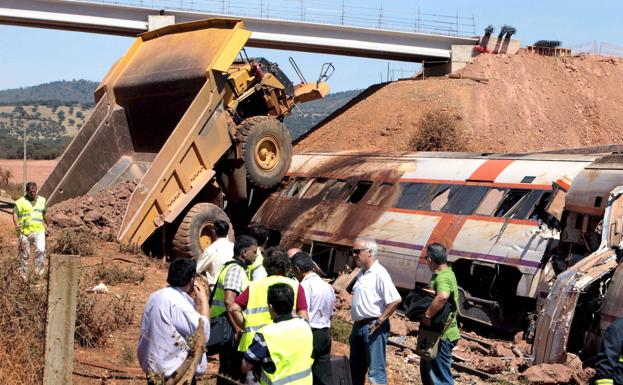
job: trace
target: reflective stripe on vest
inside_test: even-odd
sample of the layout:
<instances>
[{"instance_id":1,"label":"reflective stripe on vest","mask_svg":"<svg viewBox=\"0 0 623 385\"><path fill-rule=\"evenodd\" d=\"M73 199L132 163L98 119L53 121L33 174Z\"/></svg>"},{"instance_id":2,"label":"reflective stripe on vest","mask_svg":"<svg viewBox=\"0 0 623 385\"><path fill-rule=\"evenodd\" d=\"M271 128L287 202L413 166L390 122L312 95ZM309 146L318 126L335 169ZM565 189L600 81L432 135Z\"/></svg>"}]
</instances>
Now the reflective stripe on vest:
<instances>
[{"instance_id":1,"label":"reflective stripe on vest","mask_svg":"<svg viewBox=\"0 0 623 385\"><path fill-rule=\"evenodd\" d=\"M224 284L225 278L230 269L235 266L242 267L235 262L228 262L222 266L218 276L214 290L214 295L212 299L210 310L211 310L211 317L217 317L221 315L226 312L225 297L225 293ZM245 290L249 283L247 277L245 273L242 274L242 290Z\"/></svg>"},{"instance_id":2,"label":"reflective stripe on vest","mask_svg":"<svg viewBox=\"0 0 623 385\"><path fill-rule=\"evenodd\" d=\"M623 355L619 357L619 362L622 363L623 363Z\"/></svg>"},{"instance_id":3,"label":"reflective stripe on vest","mask_svg":"<svg viewBox=\"0 0 623 385\"><path fill-rule=\"evenodd\" d=\"M263 370L260 381L262 385L285 385L289 384L300 385L311 385L313 381L311 369L313 362L312 356L313 344L313 338L310 326L303 320L299 318L292 318L294 319L271 324L259 330L263 336L270 354L271 361L275 364L275 371L272 373L268 373Z\"/></svg>"},{"instance_id":4,"label":"reflective stripe on vest","mask_svg":"<svg viewBox=\"0 0 623 385\"><path fill-rule=\"evenodd\" d=\"M243 333L239 344L238 351L245 352L251 344L255 333L262 327L272 323L267 300L267 293L270 286L277 283L285 283L290 285L293 289L295 298L293 312L296 306L296 300L298 289L298 282L289 278L281 276L270 276L257 281L251 281L249 285L249 297L245 314Z\"/></svg>"},{"instance_id":5,"label":"reflective stripe on vest","mask_svg":"<svg viewBox=\"0 0 623 385\"><path fill-rule=\"evenodd\" d=\"M263 265L263 256L262 252L258 249L257 255L255 260L253 264L249 266L248 273L248 278L250 281L253 280L253 274L257 269Z\"/></svg>"},{"instance_id":6,"label":"reflective stripe on vest","mask_svg":"<svg viewBox=\"0 0 623 385\"><path fill-rule=\"evenodd\" d=\"M613 385L614 383L613 379L597 379L599 380L595 380L595 385ZM620 358L621 360L621 357Z\"/></svg>"},{"instance_id":7,"label":"reflective stripe on vest","mask_svg":"<svg viewBox=\"0 0 623 385\"><path fill-rule=\"evenodd\" d=\"M32 204L26 197L22 197L15 202L16 213L17 213L19 223L22 224L22 233L25 235L29 235L30 233L41 232L45 231L43 214L46 208L46 199L41 196L37 196L34 206Z\"/></svg>"}]
</instances>

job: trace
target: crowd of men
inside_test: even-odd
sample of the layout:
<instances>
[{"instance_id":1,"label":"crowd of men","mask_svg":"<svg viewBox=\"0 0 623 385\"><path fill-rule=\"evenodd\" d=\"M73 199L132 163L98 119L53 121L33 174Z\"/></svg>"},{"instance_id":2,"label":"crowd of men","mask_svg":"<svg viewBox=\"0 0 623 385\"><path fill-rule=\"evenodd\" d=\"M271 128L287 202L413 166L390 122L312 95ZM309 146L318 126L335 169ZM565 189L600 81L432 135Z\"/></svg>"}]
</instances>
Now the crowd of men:
<instances>
[{"instance_id":1,"label":"crowd of men","mask_svg":"<svg viewBox=\"0 0 623 385\"><path fill-rule=\"evenodd\" d=\"M335 289L319 275L319 269L309 254L299 249L286 250L278 246L266 248L269 232L263 225L253 225L233 242L228 241L229 225L224 221L215 221L213 228L213 242L198 260L176 260L170 265L168 282L170 286L153 293L146 306L142 322L138 353L140 362L150 381L159 376L165 379L172 375L185 355L186 343L171 343L180 339L186 341L196 329L200 318L204 318L213 329L206 328L207 354L219 356L218 384L236 383L273 385L294 384L330 385L334 383L331 361L331 322L335 301ZM401 297L386 269L379 263L377 243L370 239L355 239L351 253L360 270L352 286L352 301L351 312L353 327L350 339L350 373L353 385L364 385L367 376L372 384L387 384L386 349L390 328L389 319L401 303ZM438 293L424 317L429 319L447 300L456 301L456 280L445 259L445 248L434 243L429 250L433 275L432 288ZM425 384L453 384L450 372L451 350L459 337L455 317L440 348L439 361L422 368L422 379ZM195 279L195 274L208 284L210 295L210 315L204 312L207 295ZM197 370L198 376L206 372L206 361L202 359ZM190 296L194 291L196 303Z\"/></svg>"},{"instance_id":2,"label":"crowd of men","mask_svg":"<svg viewBox=\"0 0 623 385\"><path fill-rule=\"evenodd\" d=\"M309 254L299 249L266 248L269 232L263 225L253 225L233 242L229 240L230 227L226 221L216 220L213 226L213 242L198 259L178 259L170 262L167 279L168 286L153 293L144 308L137 354L141 367L147 373L147 384L159 384L174 374L187 359L191 337L197 332L202 323L209 354L219 354L219 384L238 383L270 385L329 385L334 383L331 361L331 321L335 299L334 289L318 275L319 270ZM378 261L378 246L372 239L356 239L353 244L352 255L360 270L352 287L351 313L353 324L350 340L350 372L353 385L363 385L367 376L371 384L386 384L386 347L390 331L389 319L401 303L401 297L387 271ZM430 327L432 319L448 306L453 309L445 321L434 358L421 360L420 371L422 384L454 384L451 370L452 350L460 337L457 321L458 287L455 275L447 262L447 249L439 243L432 243L426 247L425 257L433 274L429 286L434 296L421 317L421 328ZM35 246L34 271L39 276L45 269L45 238L47 233L46 200L37 194L37 185L29 181L24 196L16 201L13 213L13 221L18 235L20 272L25 280L30 273L30 248ZM623 385L623 318L613 322L603 337L602 348L595 363L596 373L593 383L597 385ZM195 371L200 376L207 372L207 356L203 354Z\"/></svg>"}]
</instances>

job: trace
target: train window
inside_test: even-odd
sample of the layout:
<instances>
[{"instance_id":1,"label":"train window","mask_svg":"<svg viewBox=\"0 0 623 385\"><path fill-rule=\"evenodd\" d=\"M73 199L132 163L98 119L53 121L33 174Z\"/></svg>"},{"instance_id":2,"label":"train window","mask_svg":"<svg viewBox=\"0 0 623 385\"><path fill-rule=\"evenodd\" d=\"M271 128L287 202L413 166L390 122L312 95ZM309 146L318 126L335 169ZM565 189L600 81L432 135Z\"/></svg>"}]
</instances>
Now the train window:
<instances>
[{"instance_id":1,"label":"train window","mask_svg":"<svg viewBox=\"0 0 623 385\"><path fill-rule=\"evenodd\" d=\"M282 196L287 197L291 197L296 196L304 185L304 178L300 178L291 179L289 183L285 189L283 191Z\"/></svg>"},{"instance_id":2,"label":"train window","mask_svg":"<svg viewBox=\"0 0 623 385\"><path fill-rule=\"evenodd\" d=\"M328 181L328 179L324 178L316 178L309 186L301 197L306 199L308 198L312 198L318 196L326 186Z\"/></svg>"},{"instance_id":3,"label":"train window","mask_svg":"<svg viewBox=\"0 0 623 385\"><path fill-rule=\"evenodd\" d=\"M525 176L521 181L521 183L525 183L528 184L533 182L536 178L535 176Z\"/></svg>"},{"instance_id":4,"label":"train window","mask_svg":"<svg viewBox=\"0 0 623 385\"><path fill-rule=\"evenodd\" d=\"M400 197L394 207L406 209L419 210L425 210L430 211L432 198L437 195L436 192L443 188L447 188L448 185L441 185L418 183L400 183Z\"/></svg>"},{"instance_id":5,"label":"train window","mask_svg":"<svg viewBox=\"0 0 623 385\"><path fill-rule=\"evenodd\" d=\"M392 190L393 184L389 183L383 183L377 187L373 192L370 198L368 199L367 204L372 205L378 206L383 200L388 198Z\"/></svg>"},{"instance_id":6,"label":"train window","mask_svg":"<svg viewBox=\"0 0 623 385\"><path fill-rule=\"evenodd\" d=\"M346 181L342 180L335 180L328 188L327 192L324 197L323 199L326 200L338 200L340 196L341 196L344 189L347 185Z\"/></svg>"},{"instance_id":7,"label":"train window","mask_svg":"<svg viewBox=\"0 0 623 385\"><path fill-rule=\"evenodd\" d=\"M494 216L498 217L502 217L513 218L517 211L522 205L524 199L530 191L528 190L509 190L505 195L502 201L499 206L495 212Z\"/></svg>"},{"instance_id":8,"label":"train window","mask_svg":"<svg viewBox=\"0 0 623 385\"><path fill-rule=\"evenodd\" d=\"M372 185L372 181L359 181L347 200L347 202L352 203L354 204L359 202L365 195L368 191Z\"/></svg>"},{"instance_id":9,"label":"train window","mask_svg":"<svg viewBox=\"0 0 623 385\"><path fill-rule=\"evenodd\" d=\"M448 189L448 197L447 202L441 209L442 212L457 214L469 215L473 213L479 203L487 192L489 188L485 186L461 185L455 185Z\"/></svg>"},{"instance_id":10,"label":"train window","mask_svg":"<svg viewBox=\"0 0 623 385\"><path fill-rule=\"evenodd\" d=\"M477 208L474 213L478 215L492 216L502 200L505 194L506 190L498 188L491 188L484 198L482 200Z\"/></svg>"},{"instance_id":11,"label":"train window","mask_svg":"<svg viewBox=\"0 0 623 385\"><path fill-rule=\"evenodd\" d=\"M548 207L549 203L552 198L552 191L546 191L539 194L539 198L535 205L531 207L526 218L533 220L545 220L547 217L546 207Z\"/></svg>"},{"instance_id":12,"label":"train window","mask_svg":"<svg viewBox=\"0 0 623 385\"><path fill-rule=\"evenodd\" d=\"M431 202L430 207L431 211L441 211L444 206L448 203L449 197L452 189L450 186L446 186L443 188L439 188L435 193L435 195Z\"/></svg>"}]
</instances>

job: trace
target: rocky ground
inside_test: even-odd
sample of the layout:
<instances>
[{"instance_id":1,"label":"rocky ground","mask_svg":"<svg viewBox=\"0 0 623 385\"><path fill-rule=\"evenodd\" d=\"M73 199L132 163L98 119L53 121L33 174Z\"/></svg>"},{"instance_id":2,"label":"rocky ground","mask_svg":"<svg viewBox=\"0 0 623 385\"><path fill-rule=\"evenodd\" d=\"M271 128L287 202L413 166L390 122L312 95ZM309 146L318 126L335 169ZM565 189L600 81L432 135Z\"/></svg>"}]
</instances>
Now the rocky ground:
<instances>
[{"instance_id":1,"label":"rocky ground","mask_svg":"<svg viewBox=\"0 0 623 385\"><path fill-rule=\"evenodd\" d=\"M84 229L98 236L106 238L114 238L117 234L126 210L128 201L136 185L136 181L128 181L91 195L87 195L67 200L58 204L52 206L48 211L48 216L53 228L63 228Z\"/></svg>"},{"instance_id":2,"label":"rocky ground","mask_svg":"<svg viewBox=\"0 0 623 385\"><path fill-rule=\"evenodd\" d=\"M463 79L445 78L430 78L389 83L377 89L339 115L332 115L295 146L295 152L348 150L369 151L413 151L413 141L420 136L424 118L429 111L435 114L445 113L457 125L459 138L449 150L484 152L536 151L549 149L621 143L622 137L619 129L623 106L619 101L623 87L623 59L592 56L580 56L556 58L521 52L515 55L480 55L459 74Z\"/></svg>"}]
</instances>

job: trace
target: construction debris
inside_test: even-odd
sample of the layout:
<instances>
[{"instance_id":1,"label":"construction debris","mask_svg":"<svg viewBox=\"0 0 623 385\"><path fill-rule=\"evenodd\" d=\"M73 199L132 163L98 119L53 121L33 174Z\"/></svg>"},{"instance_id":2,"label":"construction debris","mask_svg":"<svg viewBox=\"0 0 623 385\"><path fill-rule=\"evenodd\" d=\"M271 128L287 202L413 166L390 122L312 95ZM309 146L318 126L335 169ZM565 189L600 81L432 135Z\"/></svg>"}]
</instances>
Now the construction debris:
<instances>
[{"instance_id":1,"label":"construction debris","mask_svg":"<svg viewBox=\"0 0 623 385\"><path fill-rule=\"evenodd\" d=\"M53 228L61 229L64 228L74 228L87 229L92 233L99 236L116 236L126 209L128 201L136 186L136 181L128 181L94 194L88 194L80 197L67 200L53 206L48 211L48 216Z\"/></svg>"}]
</instances>

